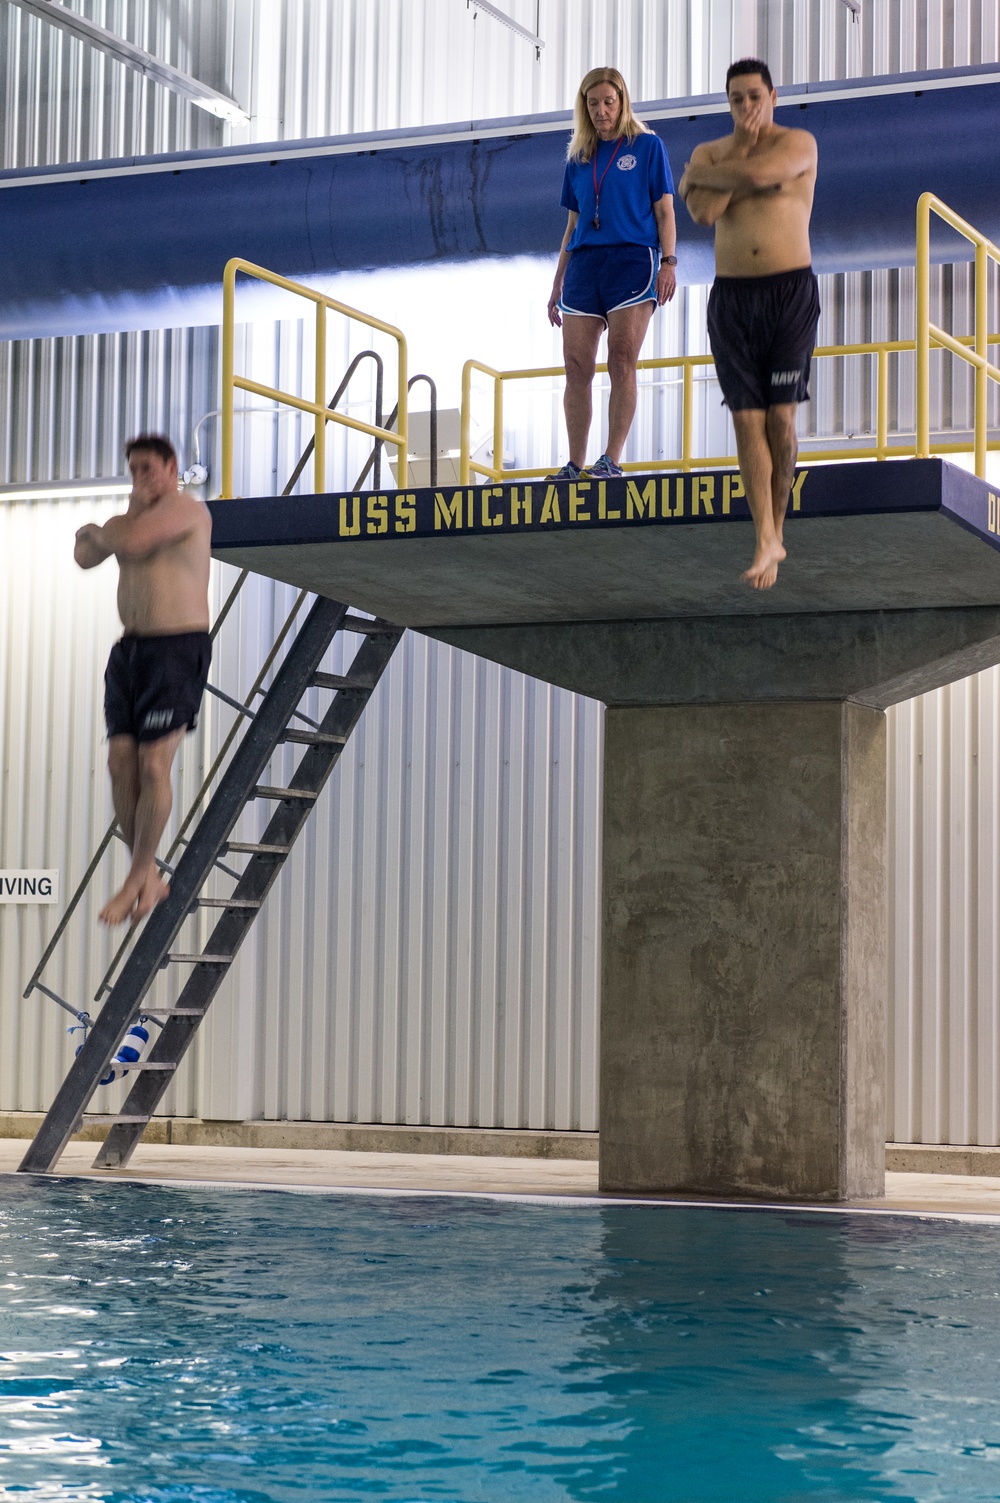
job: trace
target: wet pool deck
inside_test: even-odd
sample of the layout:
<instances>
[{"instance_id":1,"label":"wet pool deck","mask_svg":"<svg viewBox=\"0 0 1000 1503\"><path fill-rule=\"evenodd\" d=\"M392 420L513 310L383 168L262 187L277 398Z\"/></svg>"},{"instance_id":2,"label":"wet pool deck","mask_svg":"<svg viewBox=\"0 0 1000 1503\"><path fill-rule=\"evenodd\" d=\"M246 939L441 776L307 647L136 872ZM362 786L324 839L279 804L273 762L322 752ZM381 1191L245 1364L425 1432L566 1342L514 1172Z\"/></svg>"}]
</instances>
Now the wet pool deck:
<instances>
[{"instance_id":1,"label":"wet pool deck","mask_svg":"<svg viewBox=\"0 0 1000 1503\"><path fill-rule=\"evenodd\" d=\"M289 1150L141 1144L127 1171L93 1171L94 1143L74 1142L69 1145L60 1162L58 1176L182 1183L226 1184L306 1190L425 1191L431 1193L597 1197L597 1164L592 1161L350 1151L315 1149ZM882 1199L856 1202L856 1206L872 1210L1000 1216L1000 1177L891 1172L886 1175L886 1195ZM15 1172L27 1145L25 1139L0 1139L0 1174Z\"/></svg>"}]
</instances>

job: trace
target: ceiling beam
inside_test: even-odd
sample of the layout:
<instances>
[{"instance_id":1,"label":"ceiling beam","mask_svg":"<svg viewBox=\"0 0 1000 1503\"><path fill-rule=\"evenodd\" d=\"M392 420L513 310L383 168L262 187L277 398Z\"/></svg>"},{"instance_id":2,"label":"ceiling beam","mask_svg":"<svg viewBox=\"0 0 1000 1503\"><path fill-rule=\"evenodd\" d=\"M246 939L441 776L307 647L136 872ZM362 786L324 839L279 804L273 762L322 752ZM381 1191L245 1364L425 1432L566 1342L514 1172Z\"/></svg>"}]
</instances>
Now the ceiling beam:
<instances>
[{"instance_id":1,"label":"ceiling beam","mask_svg":"<svg viewBox=\"0 0 1000 1503\"><path fill-rule=\"evenodd\" d=\"M251 119L234 99L206 85L166 63L111 31L87 19L56 0L10 0L23 10L61 29L168 89L231 125L247 125Z\"/></svg>"},{"instance_id":2,"label":"ceiling beam","mask_svg":"<svg viewBox=\"0 0 1000 1503\"><path fill-rule=\"evenodd\" d=\"M538 55L545 44L536 33L532 32L515 20L505 12L487 0L467 0L467 8L471 6L473 11L481 11L498 21L534 46Z\"/></svg>"}]
</instances>

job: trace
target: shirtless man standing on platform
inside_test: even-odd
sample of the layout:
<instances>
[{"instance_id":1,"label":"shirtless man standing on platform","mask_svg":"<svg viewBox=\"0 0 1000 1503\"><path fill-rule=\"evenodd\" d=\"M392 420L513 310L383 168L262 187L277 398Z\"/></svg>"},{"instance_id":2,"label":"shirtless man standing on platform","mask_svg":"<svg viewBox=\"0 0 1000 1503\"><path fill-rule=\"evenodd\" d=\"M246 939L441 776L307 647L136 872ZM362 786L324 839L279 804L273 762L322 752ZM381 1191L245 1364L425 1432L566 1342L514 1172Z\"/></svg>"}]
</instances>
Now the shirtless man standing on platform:
<instances>
[{"instance_id":1,"label":"shirtless man standing on platform","mask_svg":"<svg viewBox=\"0 0 1000 1503\"><path fill-rule=\"evenodd\" d=\"M102 525L87 524L76 533L75 561L83 569L92 569L114 554L119 566L118 607L125 633L111 650L105 677L105 704L113 801L119 826L133 856L123 888L101 909L100 920L109 926L144 918L170 891L156 869L155 854L172 806L171 768L175 752L186 731L194 730L211 659L208 601L211 519L205 504L178 491L178 457L168 439L143 434L125 446L133 484L127 511Z\"/></svg>"},{"instance_id":2,"label":"shirtless man standing on platform","mask_svg":"<svg viewBox=\"0 0 1000 1503\"><path fill-rule=\"evenodd\" d=\"M816 279L810 265L809 225L817 168L817 143L808 131L777 126L772 119L777 97L767 65L756 58L734 62L727 72L727 92L734 128L731 135L696 147L677 189L696 223L715 226L716 277L708 304L708 330L719 382L734 421L740 469L756 530L754 562L741 577L756 589L774 586L779 564L785 557L783 525L797 458L796 407L808 397L808 380L820 309Z\"/></svg>"}]
</instances>

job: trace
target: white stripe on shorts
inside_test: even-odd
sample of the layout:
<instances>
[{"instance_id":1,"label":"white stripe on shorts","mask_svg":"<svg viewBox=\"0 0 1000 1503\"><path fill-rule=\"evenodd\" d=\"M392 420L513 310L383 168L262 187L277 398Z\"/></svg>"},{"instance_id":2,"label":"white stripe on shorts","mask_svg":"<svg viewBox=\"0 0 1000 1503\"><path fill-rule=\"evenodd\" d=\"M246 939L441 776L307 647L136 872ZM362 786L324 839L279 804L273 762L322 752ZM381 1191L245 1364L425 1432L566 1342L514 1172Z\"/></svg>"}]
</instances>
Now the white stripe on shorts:
<instances>
[{"instance_id":1,"label":"white stripe on shorts","mask_svg":"<svg viewBox=\"0 0 1000 1503\"><path fill-rule=\"evenodd\" d=\"M651 294L655 302L655 293L654 289L657 272L657 267L655 255L653 249L649 248L651 270L649 280L645 288L637 295L609 309L609 313L626 307L635 305L650 299Z\"/></svg>"},{"instance_id":2,"label":"white stripe on shorts","mask_svg":"<svg viewBox=\"0 0 1000 1503\"><path fill-rule=\"evenodd\" d=\"M598 313L588 313L583 310L578 310L568 307L560 300L557 305L559 310L563 315L572 316L590 317L599 319L606 328L607 322L605 317Z\"/></svg>"}]
</instances>

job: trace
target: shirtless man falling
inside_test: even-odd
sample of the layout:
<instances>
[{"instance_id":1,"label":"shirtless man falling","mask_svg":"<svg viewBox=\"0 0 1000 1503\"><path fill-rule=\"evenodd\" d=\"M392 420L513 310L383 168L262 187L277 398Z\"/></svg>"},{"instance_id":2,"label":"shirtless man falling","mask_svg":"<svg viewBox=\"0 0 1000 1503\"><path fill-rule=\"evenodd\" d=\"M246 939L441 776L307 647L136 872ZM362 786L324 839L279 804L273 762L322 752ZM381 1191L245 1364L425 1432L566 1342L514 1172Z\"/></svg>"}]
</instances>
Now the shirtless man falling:
<instances>
[{"instance_id":1,"label":"shirtless man falling","mask_svg":"<svg viewBox=\"0 0 1000 1503\"><path fill-rule=\"evenodd\" d=\"M105 712L109 742L108 759L116 817L133 856L123 888L101 909L100 920L109 926L145 917L170 891L155 867L156 850L172 807L171 766L184 732L194 729L211 658L208 604L211 522L206 506L177 490L177 456L168 439L142 434L125 446L133 486L126 512L101 525L87 524L76 533L75 561L82 569L94 568L113 554L119 564L118 608L125 633L111 650L105 677Z\"/></svg>"},{"instance_id":2,"label":"shirtless man falling","mask_svg":"<svg viewBox=\"0 0 1000 1503\"><path fill-rule=\"evenodd\" d=\"M677 190L697 223L715 226L716 279L708 303L708 330L720 385L734 422L740 469L757 532L754 560L742 577L755 589L768 589L775 584L779 563L787 556L781 535L797 458L796 406L808 397L808 380L820 309L816 280L810 265L809 223L817 168L816 141L808 131L777 126L772 119L777 97L767 65L756 58L734 62L727 72L727 93L734 126L733 134L696 147Z\"/></svg>"}]
</instances>

